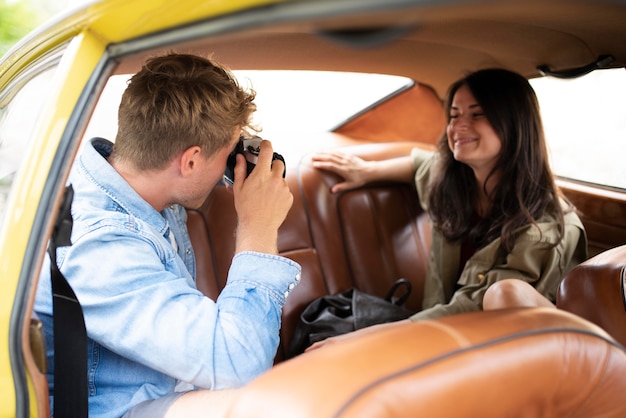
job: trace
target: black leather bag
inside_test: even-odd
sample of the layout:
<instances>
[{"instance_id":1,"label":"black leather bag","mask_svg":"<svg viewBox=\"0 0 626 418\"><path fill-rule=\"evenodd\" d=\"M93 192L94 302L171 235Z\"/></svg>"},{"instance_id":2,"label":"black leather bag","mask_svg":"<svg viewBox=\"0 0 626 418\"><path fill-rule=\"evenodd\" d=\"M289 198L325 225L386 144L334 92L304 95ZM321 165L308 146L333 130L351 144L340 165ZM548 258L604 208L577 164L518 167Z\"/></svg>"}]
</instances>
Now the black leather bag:
<instances>
[{"instance_id":1,"label":"black leather bag","mask_svg":"<svg viewBox=\"0 0 626 418\"><path fill-rule=\"evenodd\" d=\"M412 291L411 283L405 279L399 279L393 285L384 299L358 290L354 288L334 295L323 296L311 302L302 313L289 347L287 357L290 358L302 353L308 347L314 343L330 337L347 333L376 324L398 321L407 318L414 313L403 306ZM395 294L404 289L399 296Z\"/></svg>"}]
</instances>

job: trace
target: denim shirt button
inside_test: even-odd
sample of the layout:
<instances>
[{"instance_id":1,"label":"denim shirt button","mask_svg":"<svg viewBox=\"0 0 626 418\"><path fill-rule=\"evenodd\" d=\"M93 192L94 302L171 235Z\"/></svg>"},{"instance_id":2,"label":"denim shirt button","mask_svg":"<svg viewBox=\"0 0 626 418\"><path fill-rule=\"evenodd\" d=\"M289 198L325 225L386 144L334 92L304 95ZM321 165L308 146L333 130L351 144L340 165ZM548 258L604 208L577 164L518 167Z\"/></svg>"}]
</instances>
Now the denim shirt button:
<instances>
[{"instance_id":1,"label":"denim shirt button","mask_svg":"<svg viewBox=\"0 0 626 418\"><path fill-rule=\"evenodd\" d=\"M288 288L289 290L293 290L295 288L295 284L294 283L290 283L292 284L289 284Z\"/></svg>"},{"instance_id":2,"label":"denim shirt button","mask_svg":"<svg viewBox=\"0 0 626 418\"><path fill-rule=\"evenodd\" d=\"M301 274L299 273L297 273L295 277L296 282L299 282L301 279Z\"/></svg>"},{"instance_id":3,"label":"denim shirt button","mask_svg":"<svg viewBox=\"0 0 626 418\"><path fill-rule=\"evenodd\" d=\"M284 293L284 297L287 298L289 295L289 291L285 291Z\"/></svg>"}]
</instances>

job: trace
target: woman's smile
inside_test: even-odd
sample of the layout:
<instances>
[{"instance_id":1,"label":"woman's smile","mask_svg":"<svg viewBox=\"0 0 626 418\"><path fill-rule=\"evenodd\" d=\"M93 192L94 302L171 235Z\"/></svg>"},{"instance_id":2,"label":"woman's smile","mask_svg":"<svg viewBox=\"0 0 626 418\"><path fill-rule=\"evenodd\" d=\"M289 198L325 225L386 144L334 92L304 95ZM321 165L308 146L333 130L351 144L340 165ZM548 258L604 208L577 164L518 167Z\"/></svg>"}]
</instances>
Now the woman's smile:
<instances>
[{"instance_id":1,"label":"woman's smile","mask_svg":"<svg viewBox=\"0 0 626 418\"><path fill-rule=\"evenodd\" d=\"M458 146L461 146L476 142L478 141L478 138L474 137L462 137L458 138L455 138L453 141L455 148Z\"/></svg>"},{"instance_id":2,"label":"woman's smile","mask_svg":"<svg viewBox=\"0 0 626 418\"><path fill-rule=\"evenodd\" d=\"M486 117L481 107L468 87L464 85L459 88L454 95L450 109L449 123L447 127L448 145L456 160L470 166L478 176L482 177L490 172L496 163L502 148L501 140Z\"/></svg>"}]
</instances>

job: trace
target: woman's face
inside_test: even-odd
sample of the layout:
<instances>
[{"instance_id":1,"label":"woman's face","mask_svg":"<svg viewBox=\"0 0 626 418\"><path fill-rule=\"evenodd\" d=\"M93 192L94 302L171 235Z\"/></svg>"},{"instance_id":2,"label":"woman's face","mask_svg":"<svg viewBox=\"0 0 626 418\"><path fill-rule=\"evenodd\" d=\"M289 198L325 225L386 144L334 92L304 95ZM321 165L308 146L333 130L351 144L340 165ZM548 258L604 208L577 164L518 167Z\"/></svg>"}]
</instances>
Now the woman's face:
<instances>
[{"instance_id":1,"label":"woman's face","mask_svg":"<svg viewBox=\"0 0 626 418\"><path fill-rule=\"evenodd\" d=\"M486 176L495 165L502 149L502 144L501 140L484 114L480 106L467 86L463 85L455 92L450 109L450 119L447 128L448 145L456 160L466 164L472 168L477 176Z\"/></svg>"}]
</instances>

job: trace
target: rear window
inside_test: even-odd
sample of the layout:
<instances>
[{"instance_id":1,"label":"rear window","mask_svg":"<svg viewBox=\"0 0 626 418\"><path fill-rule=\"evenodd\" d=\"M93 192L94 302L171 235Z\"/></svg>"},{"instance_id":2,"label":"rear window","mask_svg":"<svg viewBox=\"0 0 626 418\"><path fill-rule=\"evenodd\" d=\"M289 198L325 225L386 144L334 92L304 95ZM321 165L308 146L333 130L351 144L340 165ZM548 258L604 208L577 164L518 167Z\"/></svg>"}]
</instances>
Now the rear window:
<instances>
[{"instance_id":1,"label":"rear window","mask_svg":"<svg viewBox=\"0 0 626 418\"><path fill-rule=\"evenodd\" d=\"M263 129L263 135L269 138L282 133L297 132L303 130L310 132L326 132L332 130L356 114L385 98L414 84L411 79L397 76L363 73L311 71L234 71L242 86L251 86L258 92L256 101L258 109L255 115L255 120Z\"/></svg>"},{"instance_id":2,"label":"rear window","mask_svg":"<svg viewBox=\"0 0 626 418\"><path fill-rule=\"evenodd\" d=\"M412 85L413 80L403 77L377 74L313 71L238 70L233 72L242 87L253 88L257 94L255 101L257 108L253 122L261 128L263 137L270 138L304 131L308 133L326 132L341 124L349 118L388 96ZM117 108L130 75L117 75L109 79L96 108L84 138L99 136L114 140L117 129Z\"/></svg>"},{"instance_id":3,"label":"rear window","mask_svg":"<svg viewBox=\"0 0 626 418\"><path fill-rule=\"evenodd\" d=\"M530 80L539 99L553 170L557 176L619 189L626 189L626 168L624 152L626 141L626 111L622 96L626 89L626 71L621 69L595 71L583 77L570 80L547 77ZM329 131L370 106L412 85L413 81L404 77L376 74L312 71L286 71L251 70L247 71L233 71L242 86L254 88L257 93L256 101L258 109L253 122L262 128L262 136L270 139L294 136L302 132L312 133ZM84 137L101 136L114 140L117 129L117 106L130 75L119 75L109 79Z\"/></svg>"},{"instance_id":4,"label":"rear window","mask_svg":"<svg viewBox=\"0 0 626 418\"><path fill-rule=\"evenodd\" d=\"M534 79L530 82L538 95L553 170L558 176L613 188L626 189L626 103L623 98L626 87L626 70L621 69L598 70L580 78L567 80L550 77Z\"/></svg>"}]
</instances>

